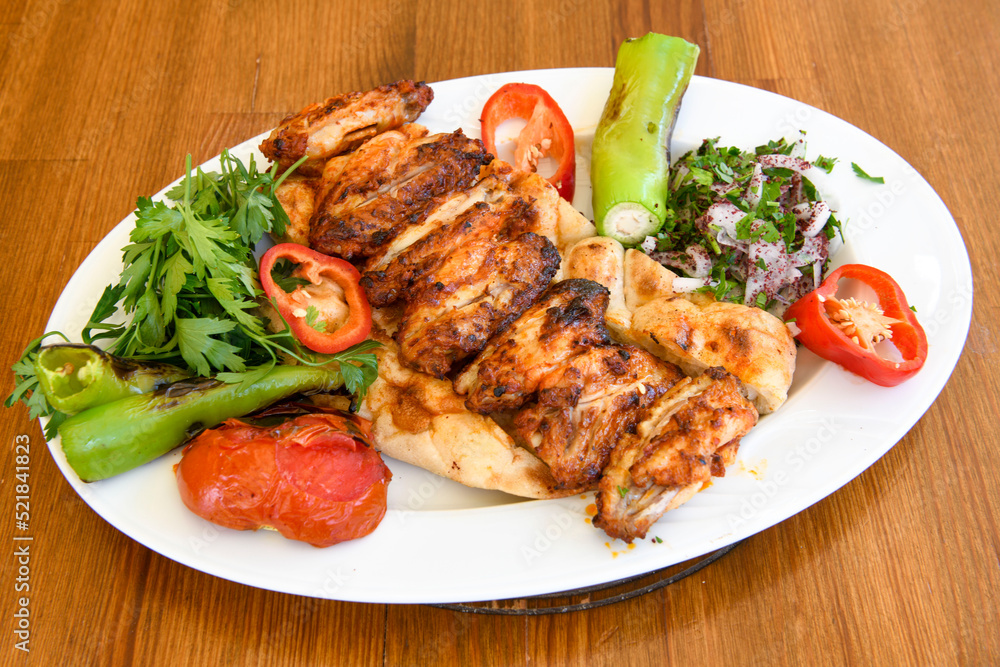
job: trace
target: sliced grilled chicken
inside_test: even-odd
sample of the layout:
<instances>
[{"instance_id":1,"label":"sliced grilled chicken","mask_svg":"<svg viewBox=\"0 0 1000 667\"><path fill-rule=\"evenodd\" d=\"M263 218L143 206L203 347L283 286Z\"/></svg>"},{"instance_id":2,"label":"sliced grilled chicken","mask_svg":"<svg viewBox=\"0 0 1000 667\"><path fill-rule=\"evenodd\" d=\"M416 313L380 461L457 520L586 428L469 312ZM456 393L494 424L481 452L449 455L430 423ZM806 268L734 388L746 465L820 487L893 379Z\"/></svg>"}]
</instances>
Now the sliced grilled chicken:
<instances>
[{"instance_id":1,"label":"sliced grilled chicken","mask_svg":"<svg viewBox=\"0 0 1000 667\"><path fill-rule=\"evenodd\" d=\"M514 426L518 439L548 464L561 489L590 489L597 482L613 450L622 437L632 432L648 406L660 395L683 378L680 370L637 347L613 344L594 347L570 360L566 365L547 376L539 385L536 402L523 407L514 417Z\"/></svg>"},{"instance_id":2,"label":"sliced grilled chicken","mask_svg":"<svg viewBox=\"0 0 1000 667\"><path fill-rule=\"evenodd\" d=\"M492 336L521 314L547 286L559 265L559 253L547 238L523 230L532 226L533 207L518 197L508 196L493 204L479 203L397 255L374 283L367 274L363 282L373 303L381 303L386 292L405 295L402 318L396 337L400 345L400 358L409 366L440 378L450 371L452 364L480 351Z\"/></svg>"},{"instance_id":3,"label":"sliced grilled chicken","mask_svg":"<svg viewBox=\"0 0 1000 667\"><path fill-rule=\"evenodd\" d=\"M635 538L642 538L663 513L685 502L714 476L725 476L725 467L735 460L740 438L755 425L759 413L744 396L739 380L722 369L713 368L696 378L685 378L655 401L634 434L627 436L613 452L599 484L597 496L597 514L592 523L611 536L630 542Z\"/></svg>"},{"instance_id":4,"label":"sliced grilled chicken","mask_svg":"<svg viewBox=\"0 0 1000 667\"><path fill-rule=\"evenodd\" d=\"M567 280L552 285L503 332L491 340L478 356L455 380L455 391L466 396L469 408L483 414L516 409L533 400L539 387L546 377L563 367L570 360L594 347L611 345L611 340L604 323L604 314L608 301L608 289L590 280Z\"/></svg>"},{"instance_id":5,"label":"sliced grilled chicken","mask_svg":"<svg viewBox=\"0 0 1000 667\"><path fill-rule=\"evenodd\" d=\"M502 330L535 300L550 281L559 265L559 253L547 238L528 232L507 241L502 230L495 238L472 240L453 250L445 261L409 299L404 309L402 323L396 335L402 359L410 366L439 378L445 377L455 363L479 352L493 335Z\"/></svg>"},{"instance_id":6,"label":"sliced grilled chicken","mask_svg":"<svg viewBox=\"0 0 1000 667\"><path fill-rule=\"evenodd\" d=\"M407 227L419 223L442 202L478 182L481 167L493 159L479 140L466 137L461 130L451 133L426 136L426 128L410 123L397 130L385 132L367 142L353 153L340 173L335 187L317 204L310 233L310 246L318 251L350 260L372 256Z\"/></svg>"}]
</instances>

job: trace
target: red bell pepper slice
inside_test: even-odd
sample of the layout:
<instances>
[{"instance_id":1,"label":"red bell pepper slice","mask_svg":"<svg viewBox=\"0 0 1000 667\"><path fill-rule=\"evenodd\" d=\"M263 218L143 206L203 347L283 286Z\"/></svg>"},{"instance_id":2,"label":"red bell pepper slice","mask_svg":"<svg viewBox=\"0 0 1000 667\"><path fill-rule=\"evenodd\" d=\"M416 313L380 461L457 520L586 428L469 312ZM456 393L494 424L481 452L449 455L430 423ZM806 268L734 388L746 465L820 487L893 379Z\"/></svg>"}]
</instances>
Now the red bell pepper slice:
<instances>
[{"instance_id":1,"label":"red bell pepper slice","mask_svg":"<svg viewBox=\"0 0 1000 667\"><path fill-rule=\"evenodd\" d=\"M295 243L283 243L270 248L261 259L260 280L266 296L271 299L297 339L310 350L325 354L334 354L366 339L372 324L370 304L359 282L361 277L357 269L345 260L325 255ZM308 281L308 285L298 285L289 293L275 282L271 272L281 258L295 265L290 276Z\"/></svg>"},{"instance_id":2,"label":"red bell pepper slice","mask_svg":"<svg viewBox=\"0 0 1000 667\"><path fill-rule=\"evenodd\" d=\"M888 387L895 386L916 374L924 364L928 351L926 334L908 304L902 289L887 273L867 265L849 264L834 270L818 288L792 304L785 313L785 321L794 320L797 340L820 357L839 364L848 370L876 384ZM838 281L845 278L857 280L871 288L877 296L878 304L870 304L852 299L837 299ZM889 338L903 358L898 362L882 357L875 349L875 344Z\"/></svg>"},{"instance_id":3,"label":"red bell pepper slice","mask_svg":"<svg viewBox=\"0 0 1000 667\"><path fill-rule=\"evenodd\" d=\"M548 180L558 190L561 197L571 202L575 191L575 146L573 129L560 107L548 93L537 85L522 83L511 83L503 86L490 97L484 106L481 118L482 139L487 151L497 156L495 137L497 127L505 121L514 118L525 119L527 123L518 136L515 152L515 167L523 171L536 171L538 160L548 153L559 162L556 171Z\"/></svg>"}]
</instances>

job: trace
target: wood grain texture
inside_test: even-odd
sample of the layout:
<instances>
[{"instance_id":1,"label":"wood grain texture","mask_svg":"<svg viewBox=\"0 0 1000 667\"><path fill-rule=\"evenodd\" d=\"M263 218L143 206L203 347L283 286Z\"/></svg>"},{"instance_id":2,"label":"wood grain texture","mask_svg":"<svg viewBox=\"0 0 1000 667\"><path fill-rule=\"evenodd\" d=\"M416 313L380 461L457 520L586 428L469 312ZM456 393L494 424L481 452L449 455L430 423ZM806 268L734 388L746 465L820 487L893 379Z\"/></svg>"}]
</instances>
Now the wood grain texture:
<instances>
[{"instance_id":1,"label":"wood grain texture","mask_svg":"<svg viewBox=\"0 0 1000 667\"><path fill-rule=\"evenodd\" d=\"M0 360L6 368L40 332L64 284L98 241L131 210L136 197L154 193L181 173L186 152L197 163L274 125L283 115L331 94L408 77L431 81L517 69L612 65L620 40L652 30L685 37L703 47L697 73L785 94L839 116L885 142L924 175L950 208L967 242L975 277L975 309L966 349L948 385L929 411L883 459L833 496L753 538L694 576L638 599L588 611L537 617L481 616L415 605L355 604L286 595L245 587L180 566L134 542L106 524L71 490L48 455L38 427L20 407L2 412L0 531L7 555L0 559L0 664L483 665L646 664L997 664L1000 656L1000 474L993 460L1000 439L993 428L1000 409L1000 303L997 220L1000 75L1000 3L991 0L939 3L928 0L693 0L615 3L582 0L492 2L275 2L267 0L149 1L17 0L0 5L0 217ZM22 433L31 439L31 653L15 651L14 471L13 440ZM4 374L0 391L10 392L12 377Z\"/></svg>"}]
</instances>

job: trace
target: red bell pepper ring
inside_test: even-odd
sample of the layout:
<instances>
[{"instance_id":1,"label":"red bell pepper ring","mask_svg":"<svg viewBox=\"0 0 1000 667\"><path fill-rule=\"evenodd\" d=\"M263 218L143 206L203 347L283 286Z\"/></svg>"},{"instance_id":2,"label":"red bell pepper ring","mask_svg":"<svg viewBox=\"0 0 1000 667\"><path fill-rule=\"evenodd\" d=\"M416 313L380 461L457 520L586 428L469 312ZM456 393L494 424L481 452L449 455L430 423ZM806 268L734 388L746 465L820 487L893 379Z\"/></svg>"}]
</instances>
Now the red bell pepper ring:
<instances>
[{"instance_id":1,"label":"red bell pepper ring","mask_svg":"<svg viewBox=\"0 0 1000 667\"><path fill-rule=\"evenodd\" d=\"M795 337L812 352L876 384L888 387L895 386L915 375L924 364L928 351L927 336L909 305L901 288L887 273L867 265L847 264L833 271L819 287L790 306L785 313L785 321L793 320L798 332ZM871 288L877 296L877 305L850 299L837 299L838 281L845 278L857 280ZM898 362L882 357L875 349L875 344L889 338L903 358Z\"/></svg>"},{"instance_id":2,"label":"red bell pepper ring","mask_svg":"<svg viewBox=\"0 0 1000 667\"><path fill-rule=\"evenodd\" d=\"M515 152L515 167L524 171L536 171L538 160L548 153L559 163L556 172L547 179L558 191L561 197L571 202L575 191L575 146L573 129L560 107L548 93L537 85L522 83L511 83L503 86L490 97L484 106L481 118L482 139L487 151L497 156L495 137L497 127L505 121L514 118L525 119L527 123L518 136Z\"/></svg>"},{"instance_id":3,"label":"red bell pepper ring","mask_svg":"<svg viewBox=\"0 0 1000 667\"><path fill-rule=\"evenodd\" d=\"M297 339L310 350L325 354L335 354L367 339L372 323L370 306L363 289L359 284L361 276L357 269L345 260L325 255L295 243L284 243L271 247L262 258L260 268L260 280L266 296L271 299ZM309 285L300 285L288 293L273 280L272 271L277 260L286 259L295 265L291 276L309 281Z\"/></svg>"}]
</instances>

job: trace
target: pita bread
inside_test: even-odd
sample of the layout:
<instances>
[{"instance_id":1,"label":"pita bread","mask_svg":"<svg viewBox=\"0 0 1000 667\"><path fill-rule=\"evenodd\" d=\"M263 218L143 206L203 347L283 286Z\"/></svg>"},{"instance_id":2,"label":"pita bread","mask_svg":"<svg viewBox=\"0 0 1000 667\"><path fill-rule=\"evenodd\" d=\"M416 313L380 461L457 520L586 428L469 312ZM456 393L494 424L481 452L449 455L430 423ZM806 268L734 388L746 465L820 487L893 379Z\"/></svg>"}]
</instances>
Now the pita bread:
<instances>
[{"instance_id":1,"label":"pita bread","mask_svg":"<svg viewBox=\"0 0 1000 667\"><path fill-rule=\"evenodd\" d=\"M697 375L710 367L721 366L741 380L748 391L750 399L761 414L773 412L786 400L795 367L796 349L793 337L781 320L760 309L707 298L692 301L679 296L664 296L645 303L633 313L630 340L657 355L678 365L687 375Z\"/></svg>"},{"instance_id":2,"label":"pita bread","mask_svg":"<svg viewBox=\"0 0 1000 667\"><path fill-rule=\"evenodd\" d=\"M708 368L719 366L740 378L761 415L773 412L786 400L795 367L796 349L792 335L781 320L760 309L727 302L717 302L711 294L696 293L680 294L673 291L675 274L642 252L631 249L626 251L615 240L604 238L590 238L578 242L568 250L565 262L567 277L591 279L602 284L612 293L606 319L614 335L621 340L642 347L661 358L676 364L688 375L697 376Z\"/></svg>"},{"instance_id":3,"label":"pita bread","mask_svg":"<svg viewBox=\"0 0 1000 667\"><path fill-rule=\"evenodd\" d=\"M624 265L626 254L624 247L616 240L606 237L592 237L581 240L570 247L565 256L565 279L580 278L587 279L604 285L609 291L609 304L605 314L605 319L612 332L619 335L630 328L631 314L626 306Z\"/></svg>"},{"instance_id":4,"label":"pita bread","mask_svg":"<svg viewBox=\"0 0 1000 667\"><path fill-rule=\"evenodd\" d=\"M558 490L547 465L529 451L521 447L490 417L471 412L465 407L464 399L455 393L450 381L437 379L402 366L398 358L398 346L382 333L372 336L384 344L378 351L379 375L360 406L359 414L372 422L373 439L377 448L384 454L471 487L496 490L527 498L553 498L571 495L574 491Z\"/></svg>"}]
</instances>

